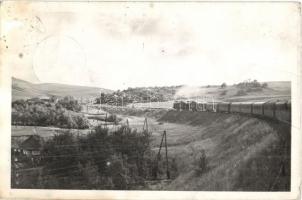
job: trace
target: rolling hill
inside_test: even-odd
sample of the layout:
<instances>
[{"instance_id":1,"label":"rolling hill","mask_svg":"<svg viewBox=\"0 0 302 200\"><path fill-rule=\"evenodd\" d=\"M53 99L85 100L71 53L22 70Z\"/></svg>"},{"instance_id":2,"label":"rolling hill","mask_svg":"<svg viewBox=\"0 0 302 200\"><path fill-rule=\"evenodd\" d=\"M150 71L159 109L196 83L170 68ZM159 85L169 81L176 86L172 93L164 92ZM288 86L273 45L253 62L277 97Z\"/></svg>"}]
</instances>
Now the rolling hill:
<instances>
[{"instance_id":1,"label":"rolling hill","mask_svg":"<svg viewBox=\"0 0 302 200\"><path fill-rule=\"evenodd\" d=\"M111 99L114 103L116 98L121 101L123 95L124 102L125 104L129 100L134 100L141 103L147 102L149 107L149 101L155 102L160 101L172 101L176 99L183 99L200 100L204 98L212 100L212 98L216 101L225 101L229 102L244 101L266 101L285 100L289 100L291 96L291 83L288 81L282 81L266 82L267 87L249 88L241 88L235 85L228 85L223 88L219 85L205 86L176 86L131 88L121 91L114 91L106 89L94 87L80 86L51 83L36 84L15 78L12 78L12 94L13 100L27 98L48 96L52 95L59 96L73 96L77 98L84 97L82 98L100 97L100 91L104 94L109 94L101 100L103 103Z\"/></svg>"},{"instance_id":2,"label":"rolling hill","mask_svg":"<svg viewBox=\"0 0 302 200\"><path fill-rule=\"evenodd\" d=\"M26 81L12 77L12 100L22 99L26 99L35 97L56 96L70 96L87 98L96 97L100 95L100 92L105 93L110 93L113 91L106 89L94 87L80 86L51 83L48 83L36 84Z\"/></svg>"},{"instance_id":3,"label":"rolling hill","mask_svg":"<svg viewBox=\"0 0 302 200\"><path fill-rule=\"evenodd\" d=\"M183 86L176 92L175 96L179 98L196 99L202 99L207 96L208 100L212 98L216 101L236 102L247 101L264 101L285 100L289 100L291 96L291 82L287 81L275 81L273 82L266 82L267 87L248 88L249 87L243 88L239 87L236 85L229 85L223 88L220 86L207 86L197 87Z\"/></svg>"}]
</instances>

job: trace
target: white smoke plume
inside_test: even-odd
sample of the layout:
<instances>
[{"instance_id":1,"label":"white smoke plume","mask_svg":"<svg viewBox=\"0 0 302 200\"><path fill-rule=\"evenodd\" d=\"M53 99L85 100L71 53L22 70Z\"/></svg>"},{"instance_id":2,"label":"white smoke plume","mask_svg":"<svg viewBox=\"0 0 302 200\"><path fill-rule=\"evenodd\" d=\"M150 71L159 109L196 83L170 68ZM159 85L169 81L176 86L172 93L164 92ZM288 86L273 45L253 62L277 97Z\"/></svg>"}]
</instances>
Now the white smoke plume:
<instances>
[{"instance_id":1,"label":"white smoke plume","mask_svg":"<svg viewBox=\"0 0 302 200\"><path fill-rule=\"evenodd\" d=\"M197 86L184 86L180 88L176 91L176 92L174 97L177 98L194 98L206 95L206 88L201 87Z\"/></svg>"}]
</instances>

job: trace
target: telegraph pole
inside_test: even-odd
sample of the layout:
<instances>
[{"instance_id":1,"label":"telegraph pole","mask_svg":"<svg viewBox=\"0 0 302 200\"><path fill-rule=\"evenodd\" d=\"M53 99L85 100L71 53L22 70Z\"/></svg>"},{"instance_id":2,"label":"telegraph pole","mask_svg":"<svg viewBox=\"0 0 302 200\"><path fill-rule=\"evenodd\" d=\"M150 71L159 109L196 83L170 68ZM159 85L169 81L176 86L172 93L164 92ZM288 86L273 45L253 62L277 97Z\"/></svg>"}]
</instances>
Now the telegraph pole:
<instances>
[{"instance_id":1,"label":"telegraph pole","mask_svg":"<svg viewBox=\"0 0 302 200\"><path fill-rule=\"evenodd\" d=\"M215 112L214 100L213 96L212 99L213 111Z\"/></svg>"},{"instance_id":2,"label":"telegraph pole","mask_svg":"<svg viewBox=\"0 0 302 200\"><path fill-rule=\"evenodd\" d=\"M126 125L129 129L129 122L128 117L126 121Z\"/></svg>"},{"instance_id":3,"label":"telegraph pole","mask_svg":"<svg viewBox=\"0 0 302 200\"><path fill-rule=\"evenodd\" d=\"M151 108L151 93L150 88L148 88L149 96L149 108Z\"/></svg>"},{"instance_id":4,"label":"telegraph pole","mask_svg":"<svg viewBox=\"0 0 302 200\"><path fill-rule=\"evenodd\" d=\"M155 179L157 179L158 165L158 163L160 158L160 154L164 138L164 133L161 139L161 141L158 153L156 159L154 170L153 175Z\"/></svg>"},{"instance_id":5,"label":"telegraph pole","mask_svg":"<svg viewBox=\"0 0 302 200\"><path fill-rule=\"evenodd\" d=\"M157 178L158 164L160 157L161 149L163 146L163 142L165 142L165 149L166 153L165 151L166 165L166 171L167 179L170 179L170 175L168 161L168 151L167 144L166 131L164 131L162 136L160 145L156 160L155 166L154 173L153 175L155 179Z\"/></svg>"},{"instance_id":6,"label":"telegraph pole","mask_svg":"<svg viewBox=\"0 0 302 200\"><path fill-rule=\"evenodd\" d=\"M166 171L167 179L170 179L170 176L168 162L168 153L167 144L167 140L166 131L164 131L165 140L165 144L166 156Z\"/></svg>"},{"instance_id":7,"label":"telegraph pole","mask_svg":"<svg viewBox=\"0 0 302 200\"><path fill-rule=\"evenodd\" d=\"M116 104L116 109L118 105L117 101L117 97L118 96L114 95Z\"/></svg>"},{"instance_id":8,"label":"telegraph pole","mask_svg":"<svg viewBox=\"0 0 302 200\"><path fill-rule=\"evenodd\" d=\"M148 122L146 116L145 119L143 127L143 131L147 131L148 133Z\"/></svg>"},{"instance_id":9,"label":"telegraph pole","mask_svg":"<svg viewBox=\"0 0 302 200\"><path fill-rule=\"evenodd\" d=\"M100 92L100 107L101 109L102 101L102 92Z\"/></svg>"},{"instance_id":10,"label":"telegraph pole","mask_svg":"<svg viewBox=\"0 0 302 200\"><path fill-rule=\"evenodd\" d=\"M104 127L107 128L107 111L106 113L105 119L105 123Z\"/></svg>"}]
</instances>

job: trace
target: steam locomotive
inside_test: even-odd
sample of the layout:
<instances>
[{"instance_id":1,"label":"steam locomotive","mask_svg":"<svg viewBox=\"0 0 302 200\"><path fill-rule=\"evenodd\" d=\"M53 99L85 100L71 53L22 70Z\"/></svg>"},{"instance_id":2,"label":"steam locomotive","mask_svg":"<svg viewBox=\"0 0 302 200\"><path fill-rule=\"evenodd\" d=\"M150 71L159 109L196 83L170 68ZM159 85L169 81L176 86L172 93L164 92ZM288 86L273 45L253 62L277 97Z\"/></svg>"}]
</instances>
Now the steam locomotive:
<instances>
[{"instance_id":1,"label":"steam locomotive","mask_svg":"<svg viewBox=\"0 0 302 200\"><path fill-rule=\"evenodd\" d=\"M281 102L231 102L233 103L227 102L204 102L200 103L195 101L175 101L172 107L178 111L184 110L198 112L196 111L210 112L233 113L241 113L260 116L263 116L276 119L280 121L291 122L291 101Z\"/></svg>"}]
</instances>

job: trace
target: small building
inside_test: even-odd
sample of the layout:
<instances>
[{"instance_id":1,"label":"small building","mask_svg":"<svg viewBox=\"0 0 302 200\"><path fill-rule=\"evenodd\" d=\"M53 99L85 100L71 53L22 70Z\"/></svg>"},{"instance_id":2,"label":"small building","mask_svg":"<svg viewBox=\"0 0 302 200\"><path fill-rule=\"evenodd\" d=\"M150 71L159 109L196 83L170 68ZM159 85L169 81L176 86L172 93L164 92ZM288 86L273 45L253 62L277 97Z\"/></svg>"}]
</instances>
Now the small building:
<instances>
[{"instance_id":1,"label":"small building","mask_svg":"<svg viewBox=\"0 0 302 200\"><path fill-rule=\"evenodd\" d=\"M40 97L41 101L46 102L51 102L51 98L47 96L42 96Z\"/></svg>"},{"instance_id":2,"label":"small building","mask_svg":"<svg viewBox=\"0 0 302 200\"><path fill-rule=\"evenodd\" d=\"M31 156L39 156L41 152L41 150L43 146L44 142L43 138L38 135L30 135L25 141L20 144L21 149L23 150L26 155Z\"/></svg>"}]
</instances>

